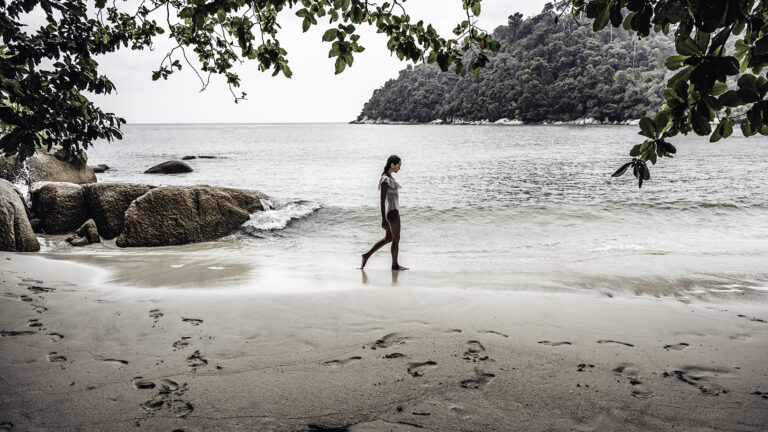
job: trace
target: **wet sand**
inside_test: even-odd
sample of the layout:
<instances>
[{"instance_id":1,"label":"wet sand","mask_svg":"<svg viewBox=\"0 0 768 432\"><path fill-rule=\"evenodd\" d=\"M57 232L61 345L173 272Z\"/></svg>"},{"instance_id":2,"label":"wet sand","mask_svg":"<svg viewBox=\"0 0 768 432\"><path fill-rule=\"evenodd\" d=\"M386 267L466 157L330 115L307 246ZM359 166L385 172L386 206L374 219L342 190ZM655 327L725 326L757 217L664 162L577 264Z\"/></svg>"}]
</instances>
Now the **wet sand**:
<instances>
[{"instance_id":1,"label":"wet sand","mask_svg":"<svg viewBox=\"0 0 768 432\"><path fill-rule=\"evenodd\" d=\"M445 289L383 282L391 279L390 271L370 270L364 276L373 282L353 288L312 293L279 286L292 283L287 277L262 278L253 284L278 284L270 289L226 288L228 277L205 272L195 277L206 289L128 287L113 275L136 271L136 278L156 281L166 276L148 261L144 267L128 262L122 272L36 255L0 253L0 430L232 430L287 431L692 430L760 431L768 428L768 310L765 302L727 300L682 302L675 298L591 293L510 292L473 287Z\"/></svg>"}]
</instances>

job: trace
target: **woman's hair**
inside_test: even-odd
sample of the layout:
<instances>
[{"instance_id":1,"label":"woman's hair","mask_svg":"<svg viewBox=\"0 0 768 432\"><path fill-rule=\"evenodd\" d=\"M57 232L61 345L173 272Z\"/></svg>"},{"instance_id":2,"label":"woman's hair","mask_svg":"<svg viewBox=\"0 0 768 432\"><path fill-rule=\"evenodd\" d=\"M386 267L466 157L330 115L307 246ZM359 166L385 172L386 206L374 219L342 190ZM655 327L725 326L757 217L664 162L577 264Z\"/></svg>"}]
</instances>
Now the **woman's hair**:
<instances>
[{"instance_id":1,"label":"woman's hair","mask_svg":"<svg viewBox=\"0 0 768 432\"><path fill-rule=\"evenodd\" d=\"M401 158L396 155L392 155L388 157L388 158L382 174L383 175L388 175L389 170L392 165L396 165L401 162Z\"/></svg>"}]
</instances>

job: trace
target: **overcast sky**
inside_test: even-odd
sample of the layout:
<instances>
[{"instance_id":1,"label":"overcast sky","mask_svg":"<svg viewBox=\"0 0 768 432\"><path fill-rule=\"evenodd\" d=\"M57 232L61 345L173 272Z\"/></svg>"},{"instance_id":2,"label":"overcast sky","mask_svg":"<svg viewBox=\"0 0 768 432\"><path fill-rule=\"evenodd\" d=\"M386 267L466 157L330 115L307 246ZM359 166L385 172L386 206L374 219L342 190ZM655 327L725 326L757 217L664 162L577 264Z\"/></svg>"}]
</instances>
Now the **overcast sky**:
<instances>
[{"instance_id":1,"label":"overcast sky","mask_svg":"<svg viewBox=\"0 0 768 432\"><path fill-rule=\"evenodd\" d=\"M235 104L223 80L215 77L206 92L199 92L200 82L192 71L186 68L166 80L151 81L151 72L160 62L170 44L162 41L155 52L124 50L99 58L101 71L112 79L117 88L117 94L94 97L94 101L106 111L117 113L131 123L253 123L276 122L346 122L355 118L374 90L396 76L407 64L390 55L386 47L387 38L365 26L358 26L362 30L360 43L367 49L355 57L354 66L335 76L333 61L326 56L331 45L321 41L322 34L329 26L324 19L306 33L301 33L301 21L290 11L284 11L280 39L282 45L288 52L289 65L294 73L291 79L259 72L254 61L249 63L241 71L242 90L248 94L248 99ZM445 38L462 18L461 0L410 0L405 5L414 22L420 19L432 24ZM507 22L507 17L516 11L527 17L539 13L546 0L484 0L479 26L489 31Z\"/></svg>"}]
</instances>

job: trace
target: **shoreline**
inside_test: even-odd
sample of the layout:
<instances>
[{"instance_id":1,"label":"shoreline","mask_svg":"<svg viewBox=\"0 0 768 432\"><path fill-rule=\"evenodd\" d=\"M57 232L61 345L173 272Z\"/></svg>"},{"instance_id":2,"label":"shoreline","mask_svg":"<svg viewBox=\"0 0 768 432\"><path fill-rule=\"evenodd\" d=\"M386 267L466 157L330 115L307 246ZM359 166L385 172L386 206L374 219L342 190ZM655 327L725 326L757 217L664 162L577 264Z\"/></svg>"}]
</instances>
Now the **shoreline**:
<instances>
[{"instance_id":1,"label":"shoreline","mask_svg":"<svg viewBox=\"0 0 768 432\"><path fill-rule=\"evenodd\" d=\"M689 302L627 295L611 297L580 293L503 292L469 286L464 289L419 289L413 286L384 286L315 293L265 293L245 288L229 289L212 280L206 289L131 288L112 282L107 269L28 254L1 253L0 279L4 294L0 299L0 386L0 424L14 423L14 430L137 430L312 430L313 426L353 431L372 430L676 430L680 428L707 430L763 430L768 423L768 369L763 358L768 346L768 304L741 301Z\"/></svg>"},{"instance_id":2,"label":"shoreline","mask_svg":"<svg viewBox=\"0 0 768 432\"><path fill-rule=\"evenodd\" d=\"M364 118L350 121L348 124L398 125L485 125L508 126L535 126L539 125L560 126L567 125L590 126L635 126L639 125L639 119L626 120L618 122L602 121L592 118L581 118L569 121L556 121L526 122L516 119L509 119L505 118L494 121L484 120L469 120L457 119L449 120L437 119L429 122L407 121L398 121L386 119L372 119Z\"/></svg>"}]
</instances>

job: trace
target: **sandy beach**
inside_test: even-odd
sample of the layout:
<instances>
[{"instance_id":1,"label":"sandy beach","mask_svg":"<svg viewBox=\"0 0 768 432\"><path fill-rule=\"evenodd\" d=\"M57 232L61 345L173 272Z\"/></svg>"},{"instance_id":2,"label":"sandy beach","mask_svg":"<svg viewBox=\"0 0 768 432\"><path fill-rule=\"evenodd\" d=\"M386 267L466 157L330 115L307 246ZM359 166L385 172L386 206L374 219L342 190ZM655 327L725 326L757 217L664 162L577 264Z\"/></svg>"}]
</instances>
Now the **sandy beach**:
<instances>
[{"instance_id":1,"label":"sandy beach","mask_svg":"<svg viewBox=\"0 0 768 432\"><path fill-rule=\"evenodd\" d=\"M361 275L371 283L312 293L249 290L246 282L227 289L226 277L205 276L200 283L210 289L130 287L120 283L115 270L40 255L0 253L0 430L240 430L285 431L688 430L760 431L768 428L768 307L761 301L710 300L682 301L673 297L572 293L514 292L468 287L472 289L418 288L418 278L393 280L389 270L372 269ZM161 279L160 262L143 270Z\"/></svg>"}]
</instances>

